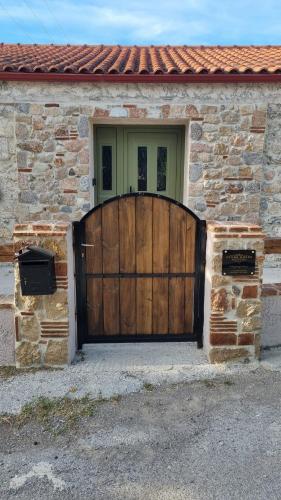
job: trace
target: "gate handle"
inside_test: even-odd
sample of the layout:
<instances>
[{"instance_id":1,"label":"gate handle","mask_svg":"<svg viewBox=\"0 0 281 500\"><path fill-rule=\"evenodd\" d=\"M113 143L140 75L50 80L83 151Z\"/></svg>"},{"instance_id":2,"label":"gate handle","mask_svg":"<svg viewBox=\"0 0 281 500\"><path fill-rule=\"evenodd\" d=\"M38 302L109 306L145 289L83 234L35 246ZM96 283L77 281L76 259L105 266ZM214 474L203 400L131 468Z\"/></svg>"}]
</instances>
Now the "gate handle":
<instances>
[{"instance_id":1,"label":"gate handle","mask_svg":"<svg viewBox=\"0 0 281 500\"><path fill-rule=\"evenodd\" d=\"M129 192L132 193L134 192L134 190L132 186L130 186L130 188Z\"/></svg>"}]
</instances>

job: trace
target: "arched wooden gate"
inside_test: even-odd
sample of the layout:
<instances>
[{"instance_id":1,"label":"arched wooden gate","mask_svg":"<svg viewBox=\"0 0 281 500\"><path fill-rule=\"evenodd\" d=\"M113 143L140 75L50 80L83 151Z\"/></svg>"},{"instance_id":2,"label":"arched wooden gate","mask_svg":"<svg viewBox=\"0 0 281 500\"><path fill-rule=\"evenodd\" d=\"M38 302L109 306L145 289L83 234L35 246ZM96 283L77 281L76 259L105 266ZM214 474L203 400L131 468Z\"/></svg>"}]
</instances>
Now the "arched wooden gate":
<instances>
[{"instance_id":1,"label":"arched wooden gate","mask_svg":"<svg viewBox=\"0 0 281 500\"><path fill-rule=\"evenodd\" d=\"M151 194L134 193L113 198L96 207L83 217L80 222L74 224L76 257L77 315L79 346L86 342L159 341L196 341L202 346L205 251L205 223L187 208L174 200L162 196Z\"/></svg>"}]
</instances>

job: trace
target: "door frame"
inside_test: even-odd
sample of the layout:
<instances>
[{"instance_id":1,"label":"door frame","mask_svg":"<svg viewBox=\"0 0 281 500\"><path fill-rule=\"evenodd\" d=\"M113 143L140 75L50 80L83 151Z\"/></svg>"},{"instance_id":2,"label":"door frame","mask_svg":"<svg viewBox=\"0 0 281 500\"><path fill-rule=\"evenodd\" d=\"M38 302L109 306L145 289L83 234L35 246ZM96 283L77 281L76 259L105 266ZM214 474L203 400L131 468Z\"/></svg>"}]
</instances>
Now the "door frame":
<instances>
[{"instance_id":1,"label":"door frame","mask_svg":"<svg viewBox=\"0 0 281 500\"><path fill-rule=\"evenodd\" d=\"M176 132L178 136L177 151L176 178L176 200L182 203L184 194L184 169L185 145L186 125L172 124L165 125L157 124L142 124L136 125L132 124L111 124L93 124L93 152L94 174L93 195L94 203L94 207L99 204L98 188L101 182L98 164L98 150L97 129L101 129L116 128L116 134L116 196L120 195L127 194L128 185L126 186L128 178L127 152L128 134L134 132L143 133L147 131L159 133L171 133ZM118 165L121 165L121 175L118 176Z\"/></svg>"},{"instance_id":2,"label":"door frame","mask_svg":"<svg viewBox=\"0 0 281 500\"><path fill-rule=\"evenodd\" d=\"M84 343L104 343L149 342L165 341L168 342L196 342L199 348L203 347L204 300L206 249L206 221L202 220L187 207L181 203L165 196L152 193L142 193L138 192L129 194L120 195L109 199L91 209L80 221L73 222L73 229L75 260L76 302L77 333L78 349L81 349ZM139 335L128 336L100 337L98 340L88 336L87 311L86 276L85 269L85 260L82 246L85 245L85 220L93 213L105 205L121 198L128 197L137 197L139 196L146 196L158 198L171 202L178 206L194 217L196 221L195 264L194 307L194 315L193 334L177 336L167 338L167 335L148 335L143 337Z\"/></svg>"}]
</instances>

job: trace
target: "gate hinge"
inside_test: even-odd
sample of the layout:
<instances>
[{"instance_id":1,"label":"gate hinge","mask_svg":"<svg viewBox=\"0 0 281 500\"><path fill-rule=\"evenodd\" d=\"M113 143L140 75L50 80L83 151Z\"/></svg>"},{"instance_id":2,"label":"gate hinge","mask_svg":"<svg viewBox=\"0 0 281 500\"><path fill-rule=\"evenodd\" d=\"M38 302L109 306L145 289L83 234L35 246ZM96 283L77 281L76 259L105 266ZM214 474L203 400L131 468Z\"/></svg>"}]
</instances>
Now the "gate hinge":
<instances>
[{"instance_id":1,"label":"gate hinge","mask_svg":"<svg viewBox=\"0 0 281 500\"><path fill-rule=\"evenodd\" d=\"M92 186L96 186L97 182L96 183L96 178L93 178L92 181Z\"/></svg>"}]
</instances>

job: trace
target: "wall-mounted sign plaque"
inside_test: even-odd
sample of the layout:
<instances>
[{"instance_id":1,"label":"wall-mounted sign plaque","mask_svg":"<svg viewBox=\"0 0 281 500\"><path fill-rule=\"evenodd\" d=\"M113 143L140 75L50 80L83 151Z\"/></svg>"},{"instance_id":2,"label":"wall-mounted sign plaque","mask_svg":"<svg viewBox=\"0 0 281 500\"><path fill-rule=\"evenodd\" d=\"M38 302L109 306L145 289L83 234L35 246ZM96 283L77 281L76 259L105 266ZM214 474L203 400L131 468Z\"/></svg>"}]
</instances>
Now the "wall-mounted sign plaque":
<instances>
[{"instance_id":1,"label":"wall-mounted sign plaque","mask_svg":"<svg viewBox=\"0 0 281 500\"><path fill-rule=\"evenodd\" d=\"M236 275L254 275L255 272L256 254L255 250L223 250L222 257L222 274L235 276Z\"/></svg>"}]
</instances>

